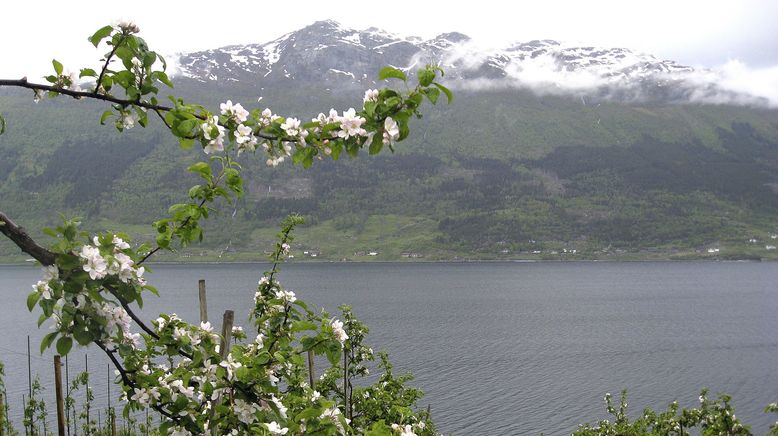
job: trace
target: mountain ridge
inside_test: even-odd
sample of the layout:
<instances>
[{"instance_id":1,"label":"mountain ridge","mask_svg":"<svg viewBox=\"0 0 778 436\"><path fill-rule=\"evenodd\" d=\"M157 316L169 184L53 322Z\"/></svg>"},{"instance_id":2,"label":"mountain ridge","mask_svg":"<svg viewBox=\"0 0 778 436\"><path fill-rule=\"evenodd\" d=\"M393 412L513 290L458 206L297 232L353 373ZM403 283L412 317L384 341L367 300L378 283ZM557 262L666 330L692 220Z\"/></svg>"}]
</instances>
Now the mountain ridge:
<instances>
[{"instance_id":1,"label":"mountain ridge","mask_svg":"<svg viewBox=\"0 0 778 436\"><path fill-rule=\"evenodd\" d=\"M571 95L620 102L729 103L767 106L771 103L764 97L720 86L713 71L696 68L621 47L613 48L567 44L549 39L507 43L501 48L486 49L474 44L471 38L459 32L447 32L427 40L417 37L404 37L372 27L362 30L345 27L332 20L319 21L266 43L232 45L203 51L181 54L178 65L180 75L199 81L249 82L264 86L276 86L287 81L325 83L329 86L351 87L356 86L369 87L376 86L374 74L381 66L388 65L408 71L428 63L436 63L445 69L451 88L476 89L488 87L526 88L541 94Z\"/></svg>"}]
</instances>

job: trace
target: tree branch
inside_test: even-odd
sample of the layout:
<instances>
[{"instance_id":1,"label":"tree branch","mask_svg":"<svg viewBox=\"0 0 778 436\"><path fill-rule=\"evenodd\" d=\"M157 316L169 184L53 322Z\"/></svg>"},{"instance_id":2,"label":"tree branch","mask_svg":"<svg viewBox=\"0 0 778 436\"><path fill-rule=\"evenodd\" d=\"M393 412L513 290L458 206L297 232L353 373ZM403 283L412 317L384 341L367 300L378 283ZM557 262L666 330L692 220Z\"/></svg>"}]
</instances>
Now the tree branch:
<instances>
[{"instance_id":1,"label":"tree branch","mask_svg":"<svg viewBox=\"0 0 778 436\"><path fill-rule=\"evenodd\" d=\"M172 107L152 104L141 100L132 100L119 98L109 94L100 94L95 91L77 91L65 88L50 85L31 83L25 78L17 80L0 79L0 87L6 86L11 87L19 87L34 90L53 92L70 96L77 99L88 98L114 103L123 106L136 106L155 111L161 118L161 112L168 112L174 109ZM261 133L254 135L262 139L272 141L286 138L279 138L275 136ZM206 116L195 114L191 114L201 120L206 120ZM166 121L165 123L169 129L170 127ZM326 139L334 140L336 137Z\"/></svg>"},{"instance_id":2,"label":"tree branch","mask_svg":"<svg viewBox=\"0 0 778 436\"><path fill-rule=\"evenodd\" d=\"M17 225L0 210L0 231L20 248L24 252L30 255L44 266L54 265L57 254L50 251L33 240L26 231L25 229Z\"/></svg>"},{"instance_id":3,"label":"tree branch","mask_svg":"<svg viewBox=\"0 0 778 436\"><path fill-rule=\"evenodd\" d=\"M167 106L157 105L142 101L118 98L109 94L97 94L92 91L76 91L65 88L50 85L30 83L25 78L18 80L14 80L0 79L0 87L5 86L19 87L34 90L48 91L70 96L77 99L86 98L90 98L118 104L124 106L128 106L132 105L149 109L167 112L172 110L173 108Z\"/></svg>"}]
</instances>

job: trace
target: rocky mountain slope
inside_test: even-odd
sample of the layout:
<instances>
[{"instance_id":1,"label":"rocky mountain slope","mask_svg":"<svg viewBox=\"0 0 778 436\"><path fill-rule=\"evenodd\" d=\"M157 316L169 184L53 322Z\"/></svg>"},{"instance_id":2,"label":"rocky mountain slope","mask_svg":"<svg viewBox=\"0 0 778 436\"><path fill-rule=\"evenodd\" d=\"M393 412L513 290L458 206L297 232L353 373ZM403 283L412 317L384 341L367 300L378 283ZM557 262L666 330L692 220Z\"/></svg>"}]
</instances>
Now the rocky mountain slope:
<instances>
[{"instance_id":1,"label":"rocky mountain slope","mask_svg":"<svg viewBox=\"0 0 778 436\"><path fill-rule=\"evenodd\" d=\"M511 44L499 49L482 48L462 33L446 33L429 40L413 37L403 37L374 28L359 30L347 28L333 21L321 21L266 43L230 46L199 52L183 54L180 58L180 71L183 76L204 82L239 82L273 86L286 86L291 82L313 82L330 86L374 86L375 72L383 66L390 65L410 71L425 63L440 63L453 81L452 86L462 89L474 89L510 87L531 89L542 94L565 94L621 101L708 102L736 101L742 103L767 104L763 98L722 89L715 81L715 75L648 54L635 52L628 49L573 46L550 40L537 40Z\"/></svg>"}]
</instances>

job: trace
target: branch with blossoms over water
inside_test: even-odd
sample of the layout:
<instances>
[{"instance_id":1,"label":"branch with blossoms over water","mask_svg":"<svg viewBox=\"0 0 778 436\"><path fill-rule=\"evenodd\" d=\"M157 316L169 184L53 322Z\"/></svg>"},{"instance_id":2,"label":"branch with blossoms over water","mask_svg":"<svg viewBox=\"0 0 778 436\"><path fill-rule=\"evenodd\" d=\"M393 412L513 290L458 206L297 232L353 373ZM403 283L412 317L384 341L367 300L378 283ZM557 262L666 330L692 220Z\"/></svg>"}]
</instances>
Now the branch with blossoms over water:
<instances>
[{"instance_id":1,"label":"branch with blossoms over water","mask_svg":"<svg viewBox=\"0 0 778 436\"><path fill-rule=\"evenodd\" d=\"M352 380L369 375L367 363L376 359L372 349L362 344L368 330L345 305L341 308L344 321L310 310L305 303L278 281L279 266L289 252L293 228L303 220L293 215L284 222L271 258L272 268L259 279L249 316L256 335L238 325L231 331L235 341L231 348L209 323L189 324L174 314L164 314L147 324L132 309L143 306L145 295L158 293L147 281L145 262L160 250L173 250L204 239L200 220L207 219L217 199L234 202L243 195L242 167L234 160L242 153L265 153L267 166L276 166L288 160L308 168L315 160L357 155L365 148L374 155L408 137L410 119L421 117L419 108L425 99L435 104L443 93L450 103L451 92L435 80L444 73L435 65L417 70L417 84L410 89L405 72L388 66L379 72L379 80L394 79L405 83L405 92L387 88L366 90L361 108L321 113L309 122L276 114L268 108L247 109L228 100L215 112L171 95L165 105L157 98L162 86L172 87L163 58L149 49L135 24L123 23L101 28L88 39L95 47L108 46L99 71L88 68L68 73L56 59L52 63L54 72L39 84L26 80L0 80L0 86L32 89L34 102L61 96L102 101L110 105L100 118L101 125L110 121L119 132L149 124L149 112L156 115L184 149L202 149L203 160L187 168L203 180L189 189L186 202L170 206L169 216L152 223L158 234L153 244L134 245L126 233L108 232L92 235L80 230L80 222L74 218L44 232L55 240L45 248L0 211L0 231L44 266L42 279L35 284L27 300L28 310L40 309L39 326L49 322L52 331L41 340L41 351L53 346L63 356L75 345L98 345L114 364L126 404L124 414L150 407L161 414L161 434L321 434L428 435L436 434L428 412L413 410L422 392L405 386L409 375L394 376L385 354L379 354L381 375L377 383L354 386ZM318 379L313 378L305 358L310 353L330 362ZM0 115L0 134L7 124Z\"/></svg>"}]
</instances>

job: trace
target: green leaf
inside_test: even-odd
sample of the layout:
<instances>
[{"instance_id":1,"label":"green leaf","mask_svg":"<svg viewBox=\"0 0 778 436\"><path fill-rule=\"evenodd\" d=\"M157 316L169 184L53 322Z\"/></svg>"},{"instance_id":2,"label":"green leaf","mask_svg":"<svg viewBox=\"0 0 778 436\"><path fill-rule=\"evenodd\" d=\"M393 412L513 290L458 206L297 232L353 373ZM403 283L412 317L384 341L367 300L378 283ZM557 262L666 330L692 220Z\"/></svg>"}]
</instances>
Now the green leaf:
<instances>
[{"instance_id":1,"label":"green leaf","mask_svg":"<svg viewBox=\"0 0 778 436\"><path fill-rule=\"evenodd\" d=\"M212 178L212 171L209 165L205 162L198 162L188 167L188 171L197 173L201 175L204 179L209 180Z\"/></svg>"},{"instance_id":2,"label":"green leaf","mask_svg":"<svg viewBox=\"0 0 778 436\"><path fill-rule=\"evenodd\" d=\"M152 52L147 52L144 56L142 62L143 62L143 66L147 68L152 66L153 65L157 58L156 53Z\"/></svg>"},{"instance_id":3,"label":"green leaf","mask_svg":"<svg viewBox=\"0 0 778 436\"><path fill-rule=\"evenodd\" d=\"M106 37L110 35L113 30L112 26L108 25L108 26L103 27L98 30L90 37L88 39L96 48L102 40Z\"/></svg>"},{"instance_id":4,"label":"green leaf","mask_svg":"<svg viewBox=\"0 0 778 436\"><path fill-rule=\"evenodd\" d=\"M423 69L420 69L417 74L419 83L422 87L426 87L430 85L433 81L435 77L435 72L427 68Z\"/></svg>"},{"instance_id":5,"label":"green leaf","mask_svg":"<svg viewBox=\"0 0 778 436\"><path fill-rule=\"evenodd\" d=\"M374 155L380 153L382 149L383 145L383 135L375 134L371 143L369 146L369 153L370 155Z\"/></svg>"},{"instance_id":6,"label":"green leaf","mask_svg":"<svg viewBox=\"0 0 778 436\"><path fill-rule=\"evenodd\" d=\"M106 111L101 115L100 122L101 125L104 125L106 120L110 117L114 115L112 111L108 110L109 111Z\"/></svg>"},{"instance_id":7,"label":"green leaf","mask_svg":"<svg viewBox=\"0 0 778 436\"><path fill-rule=\"evenodd\" d=\"M40 346L40 352L42 353L47 349L49 348L51 344L56 338L59 334L60 333L56 331L46 335L42 340Z\"/></svg>"},{"instance_id":8,"label":"green leaf","mask_svg":"<svg viewBox=\"0 0 778 436\"><path fill-rule=\"evenodd\" d=\"M36 291L34 291L28 295L27 300L27 306L29 311L32 311L38 301L40 297L40 294Z\"/></svg>"},{"instance_id":9,"label":"green leaf","mask_svg":"<svg viewBox=\"0 0 778 436\"><path fill-rule=\"evenodd\" d=\"M6 128L6 122L3 116L0 113L0 135L1 135L5 132Z\"/></svg>"},{"instance_id":10,"label":"green leaf","mask_svg":"<svg viewBox=\"0 0 778 436\"><path fill-rule=\"evenodd\" d=\"M440 90L436 88L430 88L423 91L432 104L436 104L438 100L440 94Z\"/></svg>"},{"instance_id":11,"label":"green leaf","mask_svg":"<svg viewBox=\"0 0 778 436\"><path fill-rule=\"evenodd\" d=\"M383 68L379 71L378 80L384 80L390 78L396 78L407 82L407 78L404 72L396 68L387 66Z\"/></svg>"},{"instance_id":12,"label":"green leaf","mask_svg":"<svg viewBox=\"0 0 778 436\"><path fill-rule=\"evenodd\" d=\"M53 59L52 62L52 64L57 75L61 75L63 71L63 67L62 64L55 59Z\"/></svg>"},{"instance_id":13,"label":"green leaf","mask_svg":"<svg viewBox=\"0 0 778 436\"><path fill-rule=\"evenodd\" d=\"M177 132L182 135L186 136L190 135L192 130L200 121L196 119L189 119L181 122L176 128Z\"/></svg>"},{"instance_id":14,"label":"green leaf","mask_svg":"<svg viewBox=\"0 0 778 436\"><path fill-rule=\"evenodd\" d=\"M195 140L190 138L179 138L179 143L181 148L185 149L189 149L193 147Z\"/></svg>"},{"instance_id":15,"label":"green leaf","mask_svg":"<svg viewBox=\"0 0 778 436\"><path fill-rule=\"evenodd\" d=\"M72 347L73 342L72 338L68 337L61 337L57 342L56 347L58 354L63 356L69 353Z\"/></svg>"},{"instance_id":16,"label":"green leaf","mask_svg":"<svg viewBox=\"0 0 778 436\"><path fill-rule=\"evenodd\" d=\"M300 320L293 323L291 329L292 332L296 332L310 330L316 330L318 326L314 323L309 321L304 320Z\"/></svg>"},{"instance_id":17,"label":"green leaf","mask_svg":"<svg viewBox=\"0 0 778 436\"><path fill-rule=\"evenodd\" d=\"M433 83L433 85L442 91L447 98L447 103L450 104L453 102L454 98L453 93L446 87L438 83Z\"/></svg>"},{"instance_id":18,"label":"green leaf","mask_svg":"<svg viewBox=\"0 0 778 436\"><path fill-rule=\"evenodd\" d=\"M78 344L84 346L88 345L91 341L92 340L91 336L88 331L82 330L75 330L73 334Z\"/></svg>"},{"instance_id":19,"label":"green leaf","mask_svg":"<svg viewBox=\"0 0 778 436\"><path fill-rule=\"evenodd\" d=\"M98 75L97 74L93 69L89 68L82 68L79 75L80 78L87 77L95 77Z\"/></svg>"},{"instance_id":20,"label":"green leaf","mask_svg":"<svg viewBox=\"0 0 778 436\"><path fill-rule=\"evenodd\" d=\"M317 418L321 416L323 409L315 407L311 407L304 410L295 416L295 421L301 421L306 419Z\"/></svg>"}]
</instances>

